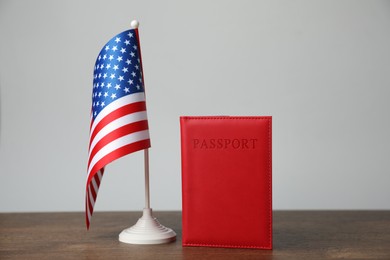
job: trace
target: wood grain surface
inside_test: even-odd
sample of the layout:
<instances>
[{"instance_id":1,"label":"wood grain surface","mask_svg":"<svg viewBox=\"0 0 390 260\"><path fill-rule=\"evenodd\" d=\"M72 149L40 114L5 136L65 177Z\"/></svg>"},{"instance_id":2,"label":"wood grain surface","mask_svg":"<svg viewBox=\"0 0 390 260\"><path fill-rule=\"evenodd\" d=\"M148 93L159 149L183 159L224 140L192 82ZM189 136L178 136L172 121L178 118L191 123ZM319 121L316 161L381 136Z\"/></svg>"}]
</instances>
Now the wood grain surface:
<instances>
[{"instance_id":1,"label":"wood grain surface","mask_svg":"<svg viewBox=\"0 0 390 260\"><path fill-rule=\"evenodd\" d=\"M273 238L274 250L238 249L196 247L181 247L181 212L155 212L154 214L162 224L174 229L178 235L176 242L162 245L135 245L125 244L118 241L118 235L124 229L134 224L141 215L141 212L96 212L93 217L90 231L85 230L84 213L0 213L0 259L305 259L390 259L390 211L274 211L274 217Z\"/></svg>"}]
</instances>

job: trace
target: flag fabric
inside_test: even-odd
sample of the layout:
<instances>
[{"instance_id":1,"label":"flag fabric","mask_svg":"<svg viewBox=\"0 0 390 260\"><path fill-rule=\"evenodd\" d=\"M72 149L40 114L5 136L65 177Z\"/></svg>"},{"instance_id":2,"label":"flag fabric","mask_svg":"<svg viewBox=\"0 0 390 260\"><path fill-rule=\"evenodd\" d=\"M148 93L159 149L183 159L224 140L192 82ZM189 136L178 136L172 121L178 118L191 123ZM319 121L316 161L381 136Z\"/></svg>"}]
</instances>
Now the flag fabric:
<instances>
[{"instance_id":1,"label":"flag fabric","mask_svg":"<svg viewBox=\"0 0 390 260\"><path fill-rule=\"evenodd\" d=\"M141 57L138 33L138 29L132 29L123 32L112 38L103 48L100 52L95 63L93 84L88 163L86 190L86 224L89 229L90 222L97 196L99 187L101 183L105 168L107 164L121 157L136 151L149 148L150 142L146 109L144 86Z\"/></svg>"}]
</instances>

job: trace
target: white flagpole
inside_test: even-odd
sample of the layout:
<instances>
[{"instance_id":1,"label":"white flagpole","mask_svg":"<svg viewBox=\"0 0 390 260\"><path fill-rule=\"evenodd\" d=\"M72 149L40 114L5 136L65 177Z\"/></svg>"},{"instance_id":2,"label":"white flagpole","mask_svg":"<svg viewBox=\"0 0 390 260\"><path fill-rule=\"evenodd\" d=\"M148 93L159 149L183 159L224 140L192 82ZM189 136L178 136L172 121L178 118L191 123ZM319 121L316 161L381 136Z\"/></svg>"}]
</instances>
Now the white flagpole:
<instances>
[{"instance_id":1,"label":"white flagpole","mask_svg":"<svg viewBox=\"0 0 390 260\"><path fill-rule=\"evenodd\" d=\"M150 199L149 182L149 149L147 148L148 149L144 149L144 162L145 180L145 208L148 209L150 208Z\"/></svg>"},{"instance_id":2,"label":"white flagpole","mask_svg":"<svg viewBox=\"0 0 390 260\"><path fill-rule=\"evenodd\" d=\"M144 163L145 181L145 208L148 209L150 208L150 200L149 181L149 149L147 148L148 149L144 149ZM131 27L134 29L138 29L139 25L139 23L137 20L133 20L131 23Z\"/></svg>"},{"instance_id":3,"label":"white flagpole","mask_svg":"<svg viewBox=\"0 0 390 260\"><path fill-rule=\"evenodd\" d=\"M149 149L144 149L144 160L145 182L145 206L142 217L138 220L136 224L131 227L124 230L119 234L119 241L126 243L135 244L157 244L168 243L176 240L176 234L173 230L162 225L159 222L152 214L152 210L150 207L150 200L149 177ZM131 22L131 27L136 30L138 29L139 22L135 20Z\"/></svg>"}]
</instances>

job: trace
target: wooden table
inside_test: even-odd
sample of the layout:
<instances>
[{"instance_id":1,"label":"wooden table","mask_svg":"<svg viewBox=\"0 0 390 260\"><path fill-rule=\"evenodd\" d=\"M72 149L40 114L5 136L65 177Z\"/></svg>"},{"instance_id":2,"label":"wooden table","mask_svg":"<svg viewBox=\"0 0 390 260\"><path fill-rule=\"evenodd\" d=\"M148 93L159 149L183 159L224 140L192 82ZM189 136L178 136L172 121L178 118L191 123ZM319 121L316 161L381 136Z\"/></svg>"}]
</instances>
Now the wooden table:
<instances>
[{"instance_id":1,"label":"wooden table","mask_svg":"<svg viewBox=\"0 0 390 260\"><path fill-rule=\"evenodd\" d=\"M98 212L94 214L90 231L86 231L83 213L0 213L0 259L156 259L303 259L390 259L390 211L274 211L274 250L234 249L198 247L181 247L181 212L154 212L161 223L174 229L178 235L176 242L163 245L134 245L126 244L118 242L118 234L124 229L135 223L137 219L141 216L141 212Z\"/></svg>"}]
</instances>

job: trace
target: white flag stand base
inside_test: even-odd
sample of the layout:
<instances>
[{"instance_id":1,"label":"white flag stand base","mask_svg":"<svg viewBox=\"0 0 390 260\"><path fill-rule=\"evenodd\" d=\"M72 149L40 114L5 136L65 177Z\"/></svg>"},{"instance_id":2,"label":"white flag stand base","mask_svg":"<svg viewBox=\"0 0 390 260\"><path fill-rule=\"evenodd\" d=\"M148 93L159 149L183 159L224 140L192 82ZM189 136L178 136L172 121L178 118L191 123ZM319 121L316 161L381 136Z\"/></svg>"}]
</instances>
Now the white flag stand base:
<instances>
[{"instance_id":1,"label":"white flag stand base","mask_svg":"<svg viewBox=\"0 0 390 260\"><path fill-rule=\"evenodd\" d=\"M143 208L143 216L138 220L136 224L129 228L122 231L119 235L119 241L122 242L132 244L162 244L171 242L176 240L176 233L171 229L164 226L159 223L157 219L152 216L152 208Z\"/></svg>"}]
</instances>

